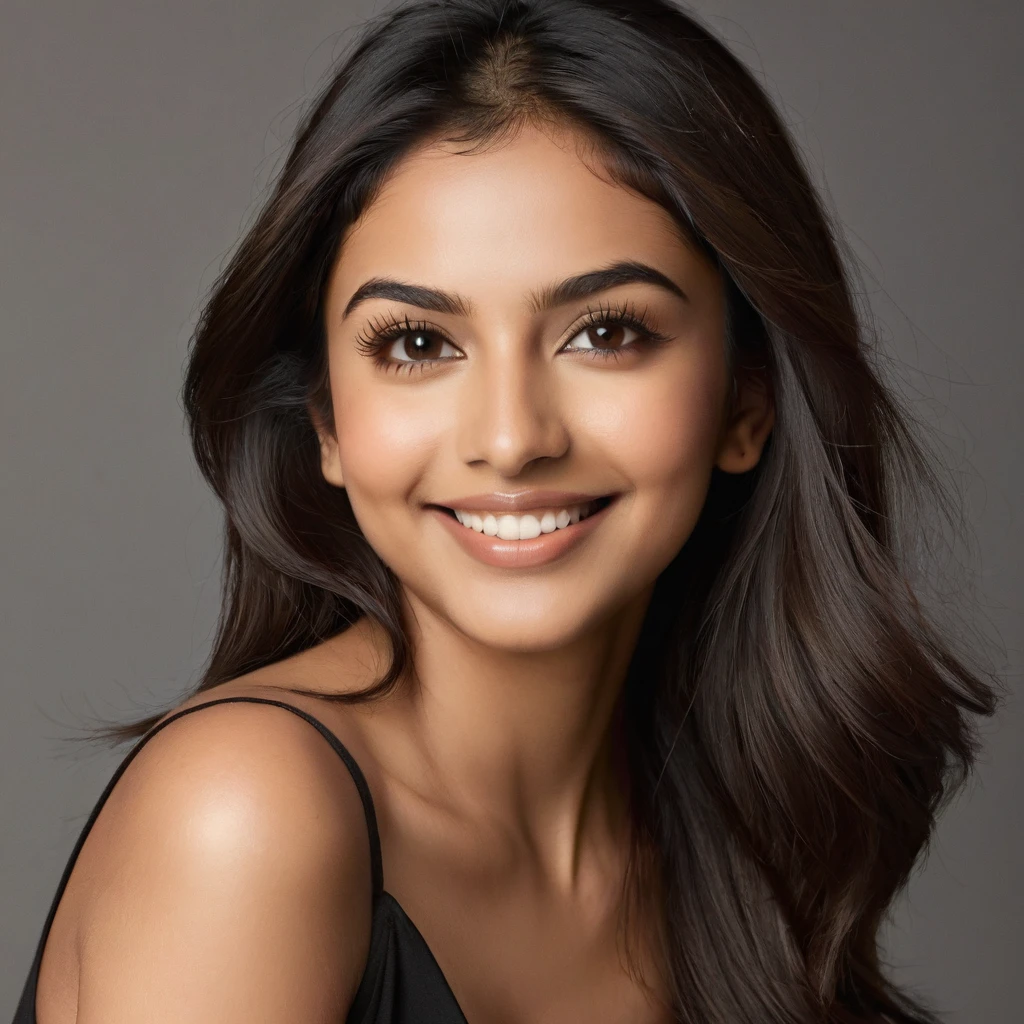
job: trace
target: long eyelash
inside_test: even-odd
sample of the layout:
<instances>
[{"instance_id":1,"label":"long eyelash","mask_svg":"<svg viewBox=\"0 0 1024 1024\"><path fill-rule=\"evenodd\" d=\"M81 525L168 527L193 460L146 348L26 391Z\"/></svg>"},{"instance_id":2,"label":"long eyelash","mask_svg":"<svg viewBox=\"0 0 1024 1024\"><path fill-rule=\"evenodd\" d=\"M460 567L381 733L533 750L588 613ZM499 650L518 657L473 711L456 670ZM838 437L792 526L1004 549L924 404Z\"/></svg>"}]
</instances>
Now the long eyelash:
<instances>
[{"instance_id":1,"label":"long eyelash","mask_svg":"<svg viewBox=\"0 0 1024 1024\"><path fill-rule=\"evenodd\" d=\"M427 329L428 325L412 323L407 316L403 319L387 319L381 322L371 320L367 332L356 336L355 345L359 351L368 356L375 354L382 346L409 331Z\"/></svg>"},{"instance_id":2,"label":"long eyelash","mask_svg":"<svg viewBox=\"0 0 1024 1024\"><path fill-rule=\"evenodd\" d=\"M582 322L574 324L571 330L570 338L574 337L583 330L597 324L614 324L629 327L639 334L640 338L624 347L628 349L643 347L652 347L670 340L669 336L662 333L655 328L648 314L648 307L644 307L643 311L638 311L634 304L628 301L620 306L603 305L595 309L587 306L587 313ZM593 349L585 351L588 356L617 359L621 358L622 349Z\"/></svg>"},{"instance_id":3,"label":"long eyelash","mask_svg":"<svg viewBox=\"0 0 1024 1024\"><path fill-rule=\"evenodd\" d=\"M380 321L371 320L367 333L358 335L355 340L355 345L358 351L373 358L376 365L385 371L410 372L435 362L435 360L393 361L382 355L383 351L390 343L407 333L418 332L435 334L445 341L452 343L445 333L423 321L410 321L406 315L404 318L386 318Z\"/></svg>"},{"instance_id":4,"label":"long eyelash","mask_svg":"<svg viewBox=\"0 0 1024 1024\"><path fill-rule=\"evenodd\" d=\"M358 351L372 358L378 367L388 372L408 373L425 368L441 360L423 360L393 361L382 355L385 348L398 338L408 333L418 332L434 334L449 344L455 345L444 332L424 321L412 321L406 316L402 318L385 318L380 321L371 321L367 333L358 335L354 342ZM628 349L653 346L671 339L654 327L649 319L647 307L639 312L633 303L627 302L621 305L602 305L596 308L588 307L583 320L573 325L569 340L586 329L597 324L625 326L637 332L640 338L624 347ZM589 357L617 360L621 358L622 349L599 349L579 350Z\"/></svg>"}]
</instances>

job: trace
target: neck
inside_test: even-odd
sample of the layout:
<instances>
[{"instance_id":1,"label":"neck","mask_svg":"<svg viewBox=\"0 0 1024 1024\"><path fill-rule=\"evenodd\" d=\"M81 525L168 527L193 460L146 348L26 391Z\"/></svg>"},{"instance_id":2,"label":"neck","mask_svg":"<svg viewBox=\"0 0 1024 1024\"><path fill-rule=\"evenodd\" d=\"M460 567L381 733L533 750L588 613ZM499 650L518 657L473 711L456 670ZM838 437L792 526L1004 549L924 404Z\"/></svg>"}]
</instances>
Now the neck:
<instances>
[{"instance_id":1,"label":"neck","mask_svg":"<svg viewBox=\"0 0 1024 1024\"><path fill-rule=\"evenodd\" d=\"M410 682L396 708L411 744L406 769L428 784L433 795L462 817L516 837L534 853L554 885L572 890L578 874L581 849L614 845L626 823L625 776L620 710L623 686L651 594L646 591L608 622L559 649L542 652L497 651L466 636L414 598L405 596L405 618L415 656Z\"/></svg>"}]
</instances>

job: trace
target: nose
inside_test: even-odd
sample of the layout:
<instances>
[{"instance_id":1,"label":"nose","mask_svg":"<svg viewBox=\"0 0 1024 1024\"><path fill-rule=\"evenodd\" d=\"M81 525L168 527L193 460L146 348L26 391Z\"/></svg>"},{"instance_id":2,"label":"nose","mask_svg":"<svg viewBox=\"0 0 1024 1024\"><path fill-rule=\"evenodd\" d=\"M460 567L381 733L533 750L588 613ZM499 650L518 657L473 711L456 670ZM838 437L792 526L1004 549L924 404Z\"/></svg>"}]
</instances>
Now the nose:
<instances>
[{"instance_id":1,"label":"nose","mask_svg":"<svg viewBox=\"0 0 1024 1024\"><path fill-rule=\"evenodd\" d=\"M514 478L530 464L546 458L557 458L565 454L569 446L569 432L561 409L557 381L542 359L529 357L522 345L510 344L507 350L478 359L471 372L465 375L457 407L454 411L460 458L467 464L486 463L504 477Z\"/></svg>"}]
</instances>

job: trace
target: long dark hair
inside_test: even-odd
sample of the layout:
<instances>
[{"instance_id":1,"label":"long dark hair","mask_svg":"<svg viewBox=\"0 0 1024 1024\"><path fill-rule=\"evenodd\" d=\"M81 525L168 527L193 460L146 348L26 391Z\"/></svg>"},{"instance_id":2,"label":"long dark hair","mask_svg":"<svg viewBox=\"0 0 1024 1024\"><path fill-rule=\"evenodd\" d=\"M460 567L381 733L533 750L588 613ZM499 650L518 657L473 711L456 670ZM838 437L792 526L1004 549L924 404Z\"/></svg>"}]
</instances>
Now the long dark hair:
<instances>
[{"instance_id":1,"label":"long dark hair","mask_svg":"<svg viewBox=\"0 0 1024 1024\"><path fill-rule=\"evenodd\" d=\"M197 693L315 645L367 615L385 630L393 655L388 670L365 691L317 698L346 702L373 700L396 686L412 656L401 622L397 579L363 537L344 493L323 480L311 409L332 428L321 297L341 238L410 147L435 137L483 147L530 123L567 124L599 141L602 159L617 182L662 205L721 272L727 293L727 329L732 357L766 372L776 407L776 424L758 468L738 477L715 473L700 523L658 582L623 692L635 841L624 887L624 918L640 907L655 911L675 1019L694 1024L937 1020L886 979L878 959L878 928L933 832L938 812L965 781L979 748L972 716L993 714L1000 702L997 681L973 666L919 602L921 515L950 508L928 454L878 369L870 332L855 302L840 238L771 102L749 72L699 21L663 0L424 0L390 9L370 20L301 124L272 194L211 291L195 332L183 393L196 459L227 513L223 605L214 647ZM161 715L107 730L121 741L143 736Z\"/></svg>"}]
</instances>

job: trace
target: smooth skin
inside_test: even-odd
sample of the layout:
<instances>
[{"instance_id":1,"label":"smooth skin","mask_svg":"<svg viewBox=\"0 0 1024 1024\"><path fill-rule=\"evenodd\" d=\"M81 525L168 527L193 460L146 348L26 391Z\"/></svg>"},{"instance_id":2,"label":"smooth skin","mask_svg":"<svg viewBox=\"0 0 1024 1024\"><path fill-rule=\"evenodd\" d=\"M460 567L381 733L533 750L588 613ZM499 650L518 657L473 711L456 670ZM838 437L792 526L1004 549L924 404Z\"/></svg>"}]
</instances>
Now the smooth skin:
<instances>
[{"instance_id":1,"label":"smooth skin","mask_svg":"<svg viewBox=\"0 0 1024 1024\"><path fill-rule=\"evenodd\" d=\"M688 538L706 497L713 466L735 474L755 467L774 422L768 384L753 372L731 372L725 349L723 281L661 207L609 181L589 140L554 128L526 127L507 142L469 155L432 141L406 157L343 241L325 295L334 430L317 421L325 479L346 489L361 529L401 582L404 614L415 648L414 669L393 697L370 707L342 708L285 693L286 685L333 692L367 685L383 662L383 637L366 621L315 648L192 698L180 707L234 695L272 696L302 706L335 730L366 771L380 822L385 884L424 934L471 1024L564 1024L568 1021L662 1024L670 1015L625 972L616 940L617 900L625 863L627 822L613 713L655 580ZM46 947L38 996L39 1024L228 1024L343 1021L365 964L370 928L368 843L358 796L340 760L310 726L280 708L236 703L203 711L174 722L148 743L118 783L81 852ZM585 541L548 565L519 570L485 565L461 548L425 504L473 493L551 488L620 496ZM633 281L551 307L538 300L557 282L624 261L646 264L676 286ZM590 310L627 303L668 339L655 346L635 345L637 331L619 328L617 360L594 354L594 330L579 327ZM460 298L443 312L378 295L350 305L365 282L387 278ZM385 367L356 343L383 323L407 318L434 338L425 355L402 337L383 347ZM640 940L653 989L665 997L663 974L646 929Z\"/></svg>"}]
</instances>

